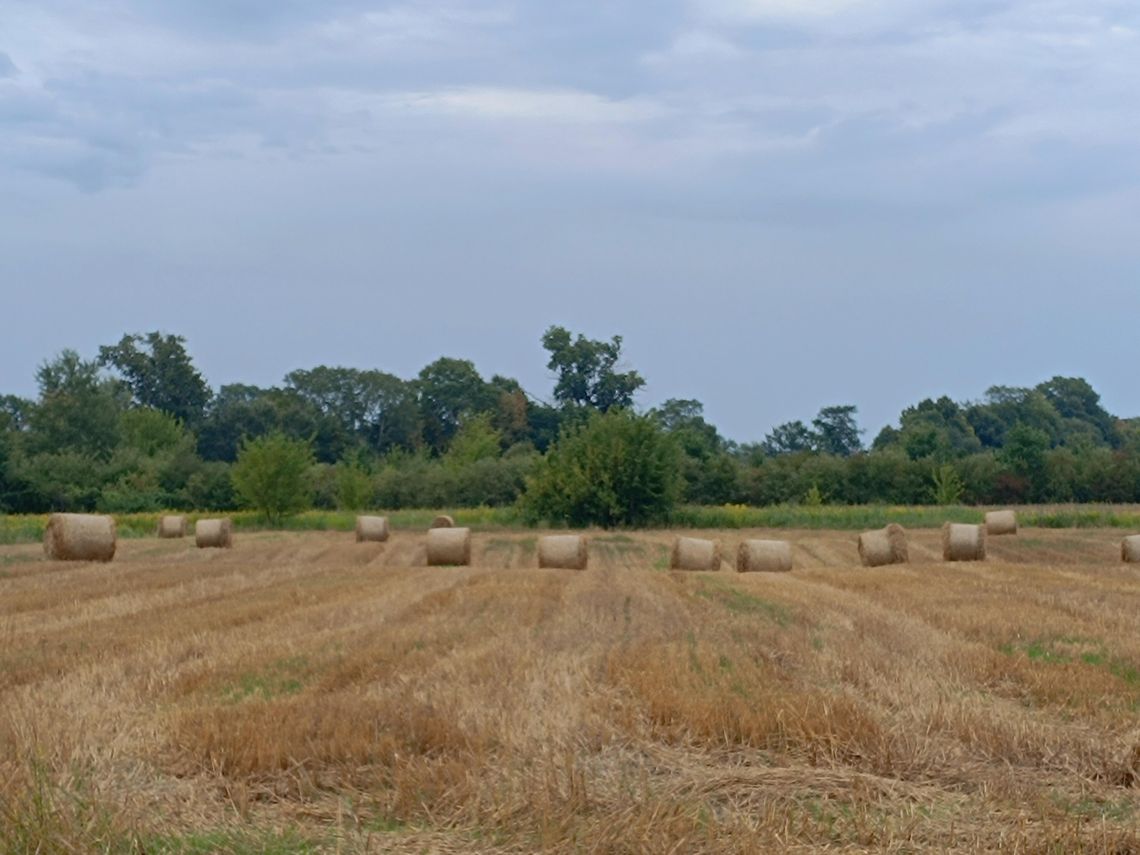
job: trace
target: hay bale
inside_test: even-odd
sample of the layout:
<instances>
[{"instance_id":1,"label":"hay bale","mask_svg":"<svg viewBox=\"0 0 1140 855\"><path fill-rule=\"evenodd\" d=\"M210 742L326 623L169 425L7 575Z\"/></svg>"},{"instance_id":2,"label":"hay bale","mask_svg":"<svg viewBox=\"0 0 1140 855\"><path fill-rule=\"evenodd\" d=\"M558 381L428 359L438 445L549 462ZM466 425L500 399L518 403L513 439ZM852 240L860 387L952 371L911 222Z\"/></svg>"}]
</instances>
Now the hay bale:
<instances>
[{"instance_id":1,"label":"hay bale","mask_svg":"<svg viewBox=\"0 0 1140 855\"><path fill-rule=\"evenodd\" d=\"M100 515L54 513L50 517L44 532L44 555L51 560L76 561L111 561L116 551L117 539L116 523L112 517Z\"/></svg>"},{"instance_id":2,"label":"hay bale","mask_svg":"<svg viewBox=\"0 0 1140 855\"><path fill-rule=\"evenodd\" d=\"M747 540L740 544L737 559L737 572L787 572L792 570L792 556L791 545L785 541L763 540Z\"/></svg>"},{"instance_id":3,"label":"hay bale","mask_svg":"<svg viewBox=\"0 0 1140 855\"><path fill-rule=\"evenodd\" d=\"M858 551L863 566L872 567L906 563L910 560L905 530L899 524L891 524L882 529L865 532L858 537Z\"/></svg>"},{"instance_id":4,"label":"hay bale","mask_svg":"<svg viewBox=\"0 0 1140 855\"><path fill-rule=\"evenodd\" d=\"M991 511L985 514L985 524L987 536L1015 535L1018 533L1018 524L1016 512L1012 510Z\"/></svg>"},{"instance_id":5,"label":"hay bale","mask_svg":"<svg viewBox=\"0 0 1140 855\"><path fill-rule=\"evenodd\" d=\"M986 558L986 530L984 525L977 525L946 523L943 528L942 538L943 546L943 556L945 561L980 561Z\"/></svg>"},{"instance_id":6,"label":"hay bale","mask_svg":"<svg viewBox=\"0 0 1140 855\"><path fill-rule=\"evenodd\" d=\"M195 540L198 548L232 548L232 522L228 517L219 519L208 519L198 520L195 525Z\"/></svg>"},{"instance_id":7,"label":"hay bale","mask_svg":"<svg viewBox=\"0 0 1140 855\"><path fill-rule=\"evenodd\" d=\"M187 528L187 518L183 515L165 515L160 518L156 535L160 538L166 539L181 538L185 536Z\"/></svg>"},{"instance_id":8,"label":"hay bale","mask_svg":"<svg viewBox=\"0 0 1140 855\"><path fill-rule=\"evenodd\" d=\"M427 533L427 562L429 566L451 565L456 566L465 566L470 564L471 556L471 533L469 528L434 528Z\"/></svg>"},{"instance_id":9,"label":"hay bale","mask_svg":"<svg viewBox=\"0 0 1140 855\"><path fill-rule=\"evenodd\" d=\"M1122 560L1127 563L1140 563L1140 535L1126 536L1122 541L1121 549L1122 551Z\"/></svg>"},{"instance_id":10,"label":"hay bale","mask_svg":"<svg viewBox=\"0 0 1140 855\"><path fill-rule=\"evenodd\" d=\"M709 540L686 537L677 537L674 542L671 553L670 564L671 569L691 571L718 571L721 564L721 548L718 542Z\"/></svg>"},{"instance_id":11,"label":"hay bale","mask_svg":"<svg viewBox=\"0 0 1140 855\"><path fill-rule=\"evenodd\" d=\"M580 535L552 535L539 538L538 543L538 563L540 568L549 568L579 570L586 570L588 561L588 550L586 538Z\"/></svg>"},{"instance_id":12,"label":"hay bale","mask_svg":"<svg viewBox=\"0 0 1140 855\"><path fill-rule=\"evenodd\" d=\"M364 542L386 542L389 537L389 522L387 516L377 516L357 515L355 529L355 538L357 543Z\"/></svg>"},{"instance_id":13,"label":"hay bale","mask_svg":"<svg viewBox=\"0 0 1140 855\"><path fill-rule=\"evenodd\" d=\"M434 529L441 528L453 528L455 525L454 519L449 515L437 515L432 522L430 528Z\"/></svg>"}]
</instances>

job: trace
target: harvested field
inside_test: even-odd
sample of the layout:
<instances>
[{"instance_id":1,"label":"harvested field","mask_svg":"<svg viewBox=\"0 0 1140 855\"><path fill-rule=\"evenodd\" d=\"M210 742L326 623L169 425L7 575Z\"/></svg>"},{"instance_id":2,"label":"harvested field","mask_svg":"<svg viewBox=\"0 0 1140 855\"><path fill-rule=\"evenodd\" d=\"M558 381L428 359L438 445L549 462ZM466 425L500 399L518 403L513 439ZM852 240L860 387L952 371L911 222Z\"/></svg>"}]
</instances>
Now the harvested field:
<instances>
[{"instance_id":1,"label":"harvested field","mask_svg":"<svg viewBox=\"0 0 1140 855\"><path fill-rule=\"evenodd\" d=\"M469 567L427 567L423 533L394 531L386 543L354 543L351 533L244 533L230 550L199 550L186 540L125 540L109 565L46 561L38 544L0 547L0 852L618 852L895 851L1140 852L1140 567L1120 563L1120 531L1023 529L1018 537L992 540L985 562L944 564L938 530L910 531L908 565L861 568L854 532L745 530L685 533L717 540L733 556L742 540L776 538L793 543L792 574L669 571L674 532L591 533L589 570L538 570L535 532L475 532Z\"/></svg>"}]
</instances>

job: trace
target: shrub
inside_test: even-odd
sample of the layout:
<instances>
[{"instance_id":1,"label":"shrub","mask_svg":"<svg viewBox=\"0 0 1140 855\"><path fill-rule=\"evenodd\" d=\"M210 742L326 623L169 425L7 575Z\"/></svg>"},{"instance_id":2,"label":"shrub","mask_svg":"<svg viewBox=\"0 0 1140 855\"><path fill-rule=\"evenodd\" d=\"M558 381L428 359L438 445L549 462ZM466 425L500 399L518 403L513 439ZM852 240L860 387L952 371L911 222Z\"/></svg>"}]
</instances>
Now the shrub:
<instances>
[{"instance_id":1,"label":"shrub","mask_svg":"<svg viewBox=\"0 0 1140 855\"><path fill-rule=\"evenodd\" d=\"M679 448L652 417L636 415L624 410L613 410L605 414L595 413L581 426L572 428L555 443L528 482L521 507L528 519L562 522L577 526L596 524L607 528L622 525L641 525L664 520L674 509L681 489Z\"/></svg>"},{"instance_id":2,"label":"shrub","mask_svg":"<svg viewBox=\"0 0 1140 855\"><path fill-rule=\"evenodd\" d=\"M239 496L251 507L259 511L270 523L279 523L283 516L309 507L312 499L308 473L314 462L312 450L307 442L291 439L280 433L273 433L251 440L244 440L232 472L233 484Z\"/></svg>"}]
</instances>

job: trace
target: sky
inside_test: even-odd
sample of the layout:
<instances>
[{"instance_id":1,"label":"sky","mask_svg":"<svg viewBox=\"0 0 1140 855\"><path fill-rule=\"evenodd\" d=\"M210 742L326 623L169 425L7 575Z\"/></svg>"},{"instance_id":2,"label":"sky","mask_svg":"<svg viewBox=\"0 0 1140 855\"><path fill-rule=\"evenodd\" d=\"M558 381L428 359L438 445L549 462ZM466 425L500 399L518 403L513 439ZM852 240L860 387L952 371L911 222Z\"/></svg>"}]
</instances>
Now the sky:
<instances>
[{"instance_id":1,"label":"sky","mask_svg":"<svg viewBox=\"0 0 1140 855\"><path fill-rule=\"evenodd\" d=\"M625 363L648 379L639 405L696 397L725 436L757 441L776 423L810 418L824 405L855 403L869 440L905 407L931 395L978 400L990 385L1033 385L1057 374L1090 379L1114 414L1140 416L1133 329L1140 303L1140 6L1133 0L754 0L369 2L344 0L3 0L0 23L0 392L35 396L35 367L68 346L90 357L125 334L155 330L182 335L209 383L279 384L288 371L323 364L382 369L407 378L441 355L472 359L482 373L515 376L532 395L547 400L554 385L539 338L554 323L596 339L622 335Z\"/></svg>"}]
</instances>

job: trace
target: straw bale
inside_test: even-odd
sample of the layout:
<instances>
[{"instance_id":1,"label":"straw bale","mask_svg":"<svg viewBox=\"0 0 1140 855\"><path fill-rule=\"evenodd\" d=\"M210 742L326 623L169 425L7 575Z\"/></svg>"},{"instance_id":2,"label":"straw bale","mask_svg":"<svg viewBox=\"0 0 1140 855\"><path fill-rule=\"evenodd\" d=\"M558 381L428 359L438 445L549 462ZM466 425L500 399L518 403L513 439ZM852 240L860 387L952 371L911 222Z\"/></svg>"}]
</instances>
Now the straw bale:
<instances>
[{"instance_id":1,"label":"straw bale","mask_svg":"<svg viewBox=\"0 0 1140 855\"><path fill-rule=\"evenodd\" d=\"M219 519L206 519L198 520L195 525L195 540L198 548L232 548L232 522L230 518L221 518Z\"/></svg>"},{"instance_id":2,"label":"straw bale","mask_svg":"<svg viewBox=\"0 0 1140 855\"><path fill-rule=\"evenodd\" d=\"M469 528L436 528L428 531L427 536L427 562L429 566L439 566L443 565L464 566L469 565L471 560L471 533Z\"/></svg>"},{"instance_id":3,"label":"straw bale","mask_svg":"<svg viewBox=\"0 0 1140 855\"><path fill-rule=\"evenodd\" d=\"M56 513L50 516L44 534L44 552L47 559L70 561L96 561L107 562L113 559L117 544L117 528L114 520L111 516Z\"/></svg>"},{"instance_id":4,"label":"straw bale","mask_svg":"<svg viewBox=\"0 0 1140 855\"><path fill-rule=\"evenodd\" d=\"M687 537L677 537L674 541L669 565L673 569L691 571L718 571L721 564L721 548L719 542L710 540Z\"/></svg>"},{"instance_id":5,"label":"straw bale","mask_svg":"<svg viewBox=\"0 0 1140 855\"><path fill-rule=\"evenodd\" d=\"M787 541L764 540L747 540L740 544L737 559L737 572L787 572L793 569L791 545Z\"/></svg>"},{"instance_id":6,"label":"straw bale","mask_svg":"<svg viewBox=\"0 0 1140 855\"><path fill-rule=\"evenodd\" d=\"M1140 562L1140 535L1134 535L1123 538L1121 546L1122 556L1123 561L1129 563L1136 563Z\"/></svg>"},{"instance_id":7,"label":"straw bale","mask_svg":"<svg viewBox=\"0 0 1140 855\"><path fill-rule=\"evenodd\" d=\"M907 563L910 558L905 531L900 525L892 523L885 528L862 533L858 539L858 549L862 565L870 567Z\"/></svg>"},{"instance_id":8,"label":"straw bale","mask_svg":"<svg viewBox=\"0 0 1140 855\"><path fill-rule=\"evenodd\" d=\"M390 531L388 517L382 516L357 515L355 529L356 542L383 542L388 540Z\"/></svg>"},{"instance_id":9,"label":"straw bale","mask_svg":"<svg viewBox=\"0 0 1140 855\"><path fill-rule=\"evenodd\" d=\"M165 515L160 518L156 535L160 538L166 539L181 538L185 536L187 529L187 518L183 515Z\"/></svg>"},{"instance_id":10,"label":"straw bale","mask_svg":"<svg viewBox=\"0 0 1140 855\"><path fill-rule=\"evenodd\" d=\"M977 525L946 523L943 528L942 538L943 546L943 556L945 561L980 561L986 558L986 529L984 525Z\"/></svg>"},{"instance_id":11,"label":"straw bale","mask_svg":"<svg viewBox=\"0 0 1140 855\"><path fill-rule=\"evenodd\" d=\"M1002 510L1000 511L992 511L985 514L985 524L987 536L1015 535L1018 533L1018 524L1016 512L1012 510Z\"/></svg>"},{"instance_id":12,"label":"straw bale","mask_svg":"<svg viewBox=\"0 0 1140 855\"><path fill-rule=\"evenodd\" d=\"M586 570L588 561L588 550L586 538L580 535L551 535L541 537L538 542L538 562L540 568L550 568L580 570Z\"/></svg>"}]
</instances>

